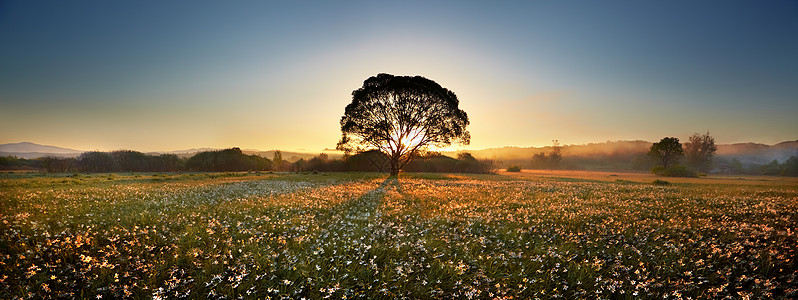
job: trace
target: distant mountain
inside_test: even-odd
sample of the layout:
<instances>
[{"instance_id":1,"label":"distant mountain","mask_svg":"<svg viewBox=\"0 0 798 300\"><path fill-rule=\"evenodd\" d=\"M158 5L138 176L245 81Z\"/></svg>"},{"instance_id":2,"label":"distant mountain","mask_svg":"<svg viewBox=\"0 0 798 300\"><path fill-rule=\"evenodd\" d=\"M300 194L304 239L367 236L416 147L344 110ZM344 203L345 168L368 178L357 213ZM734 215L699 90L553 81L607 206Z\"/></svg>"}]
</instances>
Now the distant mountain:
<instances>
[{"instance_id":1,"label":"distant mountain","mask_svg":"<svg viewBox=\"0 0 798 300\"><path fill-rule=\"evenodd\" d=\"M787 141L773 145L769 145L754 143L739 143L724 145L718 145L718 149L716 153L718 157L731 160L736 159L745 164L767 164L774 160L781 163L787 160L791 156L798 155L798 140L794 141Z\"/></svg>"},{"instance_id":2,"label":"distant mountain","mask_svg":"<svg viewBox=\"0 0 798 300\"><path fill-rule=\"evenodd\" d=\"M71 149L54 146L46 145L42 145L29 142L19 142L21 143L16 143L0 144L0 152L9 152L30 153L34 152L45 153L56 153L60 154L77 153L81 153L85 151L79 150Z\"/></svg>"},{"instance_id":3,"label":"distant mountain","mask_svg":"<svg viewBox=\"0 0 798 300\"><path fill-rule=\"evenodd\" d=\"M42 145L29 142L16 143L0 144L0 156L14 156L27 159L47 156L68 157L74 157L79 155L84 151L47 145Z\"/></svg>"},{"instance_id":4,"label":"distant mountain","mask_svg":"<svg viewBox=\"0 0 798 300\"><path fill-rule=\"evenodd\" d=\"M222 149L212 148L191 148L193 149L177 150L171 151L157 152L153 152L151 153L166 154L191 154L199 152L210 151L220 150Z\"/></svg>"}]
</instances>

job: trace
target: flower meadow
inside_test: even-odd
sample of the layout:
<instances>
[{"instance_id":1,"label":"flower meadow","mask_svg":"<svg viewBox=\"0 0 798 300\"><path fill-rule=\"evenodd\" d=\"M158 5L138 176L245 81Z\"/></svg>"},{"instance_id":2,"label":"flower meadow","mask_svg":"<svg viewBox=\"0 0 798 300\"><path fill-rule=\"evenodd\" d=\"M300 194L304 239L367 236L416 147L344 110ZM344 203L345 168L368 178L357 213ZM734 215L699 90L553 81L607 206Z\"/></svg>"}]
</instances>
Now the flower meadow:
<instances>
[{"instance_id":1,"label":"flower meadow","mask_svg":"<svg viewBox=\"0 0 798 300\"><path fill-rule=\"evenodd\" d=\"M764 185L757 181L734 183L702 183L702 179L667 185L619 180L599 180L513 175L403 174L398 180L371 173L303 174L223 173L208 174L109 174L69 175L0 173L0 298L188 299L387 299L402 298L521 299L580 298L593 299L646 298L669 299L727 298L731 299L798 298L798 184Z\"/></svg>"}]
</instances>

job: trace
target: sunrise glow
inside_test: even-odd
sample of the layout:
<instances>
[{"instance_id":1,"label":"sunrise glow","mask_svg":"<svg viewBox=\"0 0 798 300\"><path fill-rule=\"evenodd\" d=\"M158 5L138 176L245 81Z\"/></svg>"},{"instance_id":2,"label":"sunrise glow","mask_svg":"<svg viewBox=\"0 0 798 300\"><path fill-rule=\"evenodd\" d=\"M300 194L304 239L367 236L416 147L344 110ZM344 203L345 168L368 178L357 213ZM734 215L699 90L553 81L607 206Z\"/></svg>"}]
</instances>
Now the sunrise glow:
<instances>
[{"instance_id":1,"label":"sunrise glow","mask_svg":"<svg viewBox=\"0 0 798 300\"><path fill-rule=\"evenodd\" d=\"M640 3L612 2L571 4L536 2L480 3L442 2L389 3L385 2L305 4L289 3L193 3L189 9L175 3L161 3L157 10L147 5L95 2L78 3L10 2L2 6L0 61L0 122L2 143L28 141L84 150L114 150L161 151L200 148L278 149L317 153L334 148L340 135L339 119L352 94L367 77L382 73L426 76L456 93L470 120L471 144L466 149L512 146L546 146L555 138L568 145L615 140L655 140L667 135L684 137L695 132L711 131L721 143L747 142L772 143L795 139L798 86L798 38L798 10L788 2L753 3L742 1L694 3L687 10L679 3Z\"/></svg>"}]
</instances>

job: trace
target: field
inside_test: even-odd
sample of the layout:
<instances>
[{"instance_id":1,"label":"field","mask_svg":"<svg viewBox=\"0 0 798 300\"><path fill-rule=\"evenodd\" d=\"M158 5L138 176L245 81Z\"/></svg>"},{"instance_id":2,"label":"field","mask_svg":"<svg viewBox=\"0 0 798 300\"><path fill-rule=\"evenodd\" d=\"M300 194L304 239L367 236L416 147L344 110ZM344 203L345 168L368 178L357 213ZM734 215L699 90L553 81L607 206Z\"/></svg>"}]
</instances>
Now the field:
<instances>
[{"instance_id":1,"label":"field","mask_svg":"<svg viewBox=\"0 0 798 300\"><path fill-rule=\"evenodd\" d=\"M770 177L715 177L675 179L653 184L656 178L649 174L541 171L490 175L437 174L403 174L399 181L386 179L387 175L363 173L295 174L239 173L191 174L78 174L0 173L0 298L228 298L305 298L309 299L382 298L498 298L502 299L567 298L668 298L798 298L798 180Z\"/></svg>"}]
</instances>

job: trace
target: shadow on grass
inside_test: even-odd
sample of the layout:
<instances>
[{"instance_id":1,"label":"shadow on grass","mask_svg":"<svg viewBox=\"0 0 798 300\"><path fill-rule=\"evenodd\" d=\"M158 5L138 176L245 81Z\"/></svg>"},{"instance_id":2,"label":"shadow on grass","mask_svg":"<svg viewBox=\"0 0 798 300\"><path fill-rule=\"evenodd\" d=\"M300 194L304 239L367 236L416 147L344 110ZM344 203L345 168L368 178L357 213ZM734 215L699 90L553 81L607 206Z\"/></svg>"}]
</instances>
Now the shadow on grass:
<instances>
[{"instance_id":1,"label":"shadow on grass","mask_svg":"<svg viewBox=\"0 0 798 300\"><path fill-rule=\"evenodd\" d=\"M392 190L390 189L394 189L401 194L403 191L401 184L399 180L398 176L390 176L384 180L377 189L373 190L375 191L379 190L382 192L386 192Z\"/></svg>"}]
</instances>

